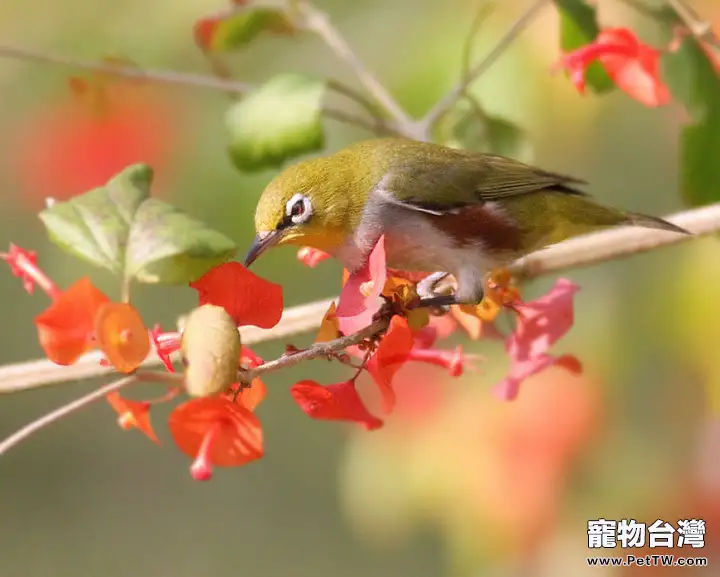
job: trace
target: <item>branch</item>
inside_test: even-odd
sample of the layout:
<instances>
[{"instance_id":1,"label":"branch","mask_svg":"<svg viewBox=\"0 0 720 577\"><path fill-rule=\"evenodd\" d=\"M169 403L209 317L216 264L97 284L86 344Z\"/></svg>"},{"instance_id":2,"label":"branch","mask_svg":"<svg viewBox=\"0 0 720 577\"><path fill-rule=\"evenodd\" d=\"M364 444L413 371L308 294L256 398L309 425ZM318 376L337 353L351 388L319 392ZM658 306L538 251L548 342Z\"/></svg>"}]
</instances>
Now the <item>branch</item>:
<instances>
[{"instance_id":1,"label":"branch","mask_svg":"<svg viewBox=\"0 0 720 577\"><path fill-rule=\"evenodd\" d=\"M0 442L0 456L29 437L36 432L48 426L70 414L104 398L108 394L135 383L142 382L169 382L178 383L182 381L182 375L170 373L137 373L120 379L110 384L104 386L68 403L32 422Z\"/></svg>"},{"instance_id":2,"label":"branch","mask_svg":"<svg viewBox=\"0 0 720 577\"><path fill-rule=\"evenodd\" d=\"M720 41L713 31L711 22L703 19L683 0L667 0L667 2L677 15L697 39L710 45L716 49L720 48Z\"/></svg>"},{"instance_id":3,"label":"branch","mask_svg":"<svg viewBox=\"0 0 720 577\"><path fill-rule=\"evenodd\" d=\"M573 238L527 256L513 264L512 269L520 280L530 280L540 276L626 257L665 246L677 244L694 238L661 230L632 227L621 227ZM63 382L101 376L111 373L112 369L99 364L102 354L98 352L92 352L85 355L73 366L59 366L46 359L37 360L0 367L0 394L40 388ZM317 329L333 299L325 299L285 309L279 324L269 331L247 326L241 329L243 343L249 345L285 338ZM708 206L671 215L668 220L700 236L720 232L720 202ZM274 361L267 362L255 375L272 370L280 363L295 364L307 358L289 355ZM311 358L318 358L335 349L327 349L337 340L310 348L295 355L307 354ZM143 368L159 365L160 360L153 354L142 364Z\"/></svg>"},{"instance_id":4,"label":"branch","mask_svg":"<svg viewBox=\"0 0 720 577\"><path fill-rule=\"evenodd\" d=\"M264 363L256 368L243 372L243 382L248 383L260 375L298 364L302 362L319 358L329 357L333 353L340 352L348 347L357 345L364 341L377 335L386 329L389 323L388 319L380 319L354 334L323 343L318 343L307 349L291 354L282 356L275 360Z\"/></svg>"},{"instance_id":5,"label":"branch","mask_svg":"<svg viewBox=\"0 0 720 577\"><path fill-rule=\"evenodd\" d=\"M534 20L540 12L552 0L534 0L533 4L514 22L505 34L485 57L461 79L459 83L444 97L434 105L422 120L422 124L425 130L432 128L442 116L452 109L473 82L485 73Z\"/></svg>"},{"instance_id":6,"label":"branch","mask_svg":"<svg viewBox=\"0 0 720 577\"><path fill-rule=\"evenodd\" d=\"M417 124L395 100L392 96L355 54L336 28L332 24L328 15L314 6L311 2L303 0L295 3L296 7L307 29L317 34L337 56L344 60L351 68L364 88L394 121L398 132L409 138L414 138L418 137Z\"/></svg>"},{"instance_id":7,"label":"branch","mask_svg":"<svg viewBox=\"0 0 720 577\"><path fill-rule=\"evenodd\" d=\"M58 56L20 47L0 45L0 58L22 60L99 72L129 78L143 80L156 83L207 89L233 94L246 95L256 89L255 85L228 79L212 76L171 71L146 69L130 66L123 66L96 61L80 60L62 56ZM349 124L364 128L377 135L400 134L394 127L385 125L379 126L377 122L371 122L361 117L339 110L324 106L323 114L328 117Z\"/></svg>"}]
</instances>

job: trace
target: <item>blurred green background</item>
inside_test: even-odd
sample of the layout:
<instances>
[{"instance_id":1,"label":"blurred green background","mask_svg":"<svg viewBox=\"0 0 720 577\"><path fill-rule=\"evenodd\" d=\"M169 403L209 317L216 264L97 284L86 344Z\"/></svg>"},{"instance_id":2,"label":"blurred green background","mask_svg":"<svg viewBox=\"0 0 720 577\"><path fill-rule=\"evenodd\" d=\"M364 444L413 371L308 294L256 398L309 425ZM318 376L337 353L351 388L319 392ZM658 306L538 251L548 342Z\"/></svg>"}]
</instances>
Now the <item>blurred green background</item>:
<instances>
[{"instance_id":1,"label":"blurred green background","mask_svg":"<svg viewBox=\"0 0 720 577\"><path fill-rule=\"evenodd\" d=\"M717 364L720 264L717 239L711 238L567 274L583 287L576 300L576 325L558 348L581 356L586 373L577 379L552 370L527 383L517 403L503 404L489 396L490 387L502 376L507 363L498 343L468 342L465 350L487 356L479 371L449 382L442 370L407 368L399 379L406 398L425 391L428 402L391 418L385 429L372 433L309 420L291 401L287 388L302 377L330 383L346 373L321 361L267 377L269 397L259 410L266 436L266 458L245 468L218 471L211 483L194 483L187 472L188 459L174 448L160 410L154 418L164 449L117 428L113 411L102 402L38 434L0 460L0 577L362 576L573 577L587 575L717 575L720 522L720 429L710 401L720 382ZM558 54L556 13L551 7L473 89L489 110L527 129L537 165L587 178L599 200L658 215L683 208L678 183L678 132L686 117L678 105L648 110L618 92L605 97L579 96L565 76L548 73ZM70 68L0 59L0 245L12 242L38 252L41 264L62 287L89 273L101 289L117 295L114 279L69 257L48 242L36 214L46 197L72 187L83 168L97 161L93 146L56 138L68 117ZM191 34L194 20L226 7L220 0L63 0L4 0L0 17L0 41L86 60L119 53L145 68L208 72ZM157 193L246 246L252 237L253 204L273 171L243 177L226 159L223 115L229 100L220 92L193 88L143 87L149 91L144 150L157 162ZM457 81L462 45L478 2L416 0L370 1L319 0L353 47L412 114L420 114ZM709 569L642 569L617 571L586 567L587 519L675 520L693 516L708 521L708 548L683 554L711 556ZM264 38L227 61L236 78L255 83L284 70L326 75L353 82L349 71L314 37ZM15 277L0 270L0 363L12 363L42 356L31 319L47 305L45 295L27 296ZM257 264L257 273L284 285L287 306L337 294L340 266L330 261L313 270L301 266L291 248L274 252ZM30 420L101 383L92 380L0 398L0 435L6 436ZM190 289L142 286L134 294L145 321L169 327L196 302ZM502 2L479 33L477 53L487 50L530 2ZM621 2L599 2L603 22L633 26L650 42L661 42L657 30ZM328 149L335 149L369 134L328 120ZM693 3L708 18L720 19L720 8L714 0ZM285 343L275 341L255 348L264 358L279 356ZM528 298L547 290L555 280L547 277L526 287ZM311 342L312 334L291 339L299 347Z\"/></svg>"}]
</instances>

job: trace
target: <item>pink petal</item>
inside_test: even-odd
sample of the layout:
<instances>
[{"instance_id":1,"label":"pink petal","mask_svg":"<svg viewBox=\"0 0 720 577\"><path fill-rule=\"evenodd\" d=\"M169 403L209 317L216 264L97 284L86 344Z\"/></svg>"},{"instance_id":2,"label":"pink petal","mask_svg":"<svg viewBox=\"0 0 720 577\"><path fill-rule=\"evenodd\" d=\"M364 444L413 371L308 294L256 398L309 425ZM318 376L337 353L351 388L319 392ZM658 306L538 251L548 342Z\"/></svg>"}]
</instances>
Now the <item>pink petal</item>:
<instances>
[{"instance_id":1,"label":"pink petal","mask_svg":"<svg viewBox=\"0 0 720 577\"><path fill-rule=\"evenodd\" d=\"M574 323L573 306L573 297L580 287L567 279L561 278L547 294L537 300L521 304L514 307L518 314L517 329L511 334L506 343L507 350L513 362L520 362L546 353L552 345L568 332Z\"/></svg>"},{"instance_id":2,"label":"pink petal","mask_svg":"<svg viewBox=\"0 0 720 577\"><path fill-rule=\"evenodd\" d=\"M582 372L582 367L580 361L575 357L571 355L564 355L559 357L543 354L536 357L526 360L513 363L508 375L499 383L493 389L493 393L502 400L513 400L517 397L520 387L524 380L543 371L549 366L556 365L563 367L573 373L578 374Z\"/></svg>"},{"instance_id":3,"label":"pink petal","mask_svg":"<svg viewBox=\"0 0 720 577\"><path fill-rule=\"evenodd\" d=\"M352 334L371 324L373 316L380 310L381 303L379 298L385 284L387 272L384 245L384 237L380 237L370 254L367 263L360 269L351 274L341 292L336 314L340 331L347 335ZM361 290L364 284L373 282L371 292L366 297Z\"/></svg>"}]
</instances>

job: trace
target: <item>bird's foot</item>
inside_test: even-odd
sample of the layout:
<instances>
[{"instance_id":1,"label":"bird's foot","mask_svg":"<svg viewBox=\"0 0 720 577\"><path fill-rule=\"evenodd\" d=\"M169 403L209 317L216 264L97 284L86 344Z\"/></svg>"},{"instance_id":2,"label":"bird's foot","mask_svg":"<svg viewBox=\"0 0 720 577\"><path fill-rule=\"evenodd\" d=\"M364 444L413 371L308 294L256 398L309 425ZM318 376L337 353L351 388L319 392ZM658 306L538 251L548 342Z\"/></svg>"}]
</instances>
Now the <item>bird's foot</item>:
<instances>
[{"instance_id":1,"label":"bird's foot","mask_svg":"<svg viewBox=\"0 0 720 577\"><path fill-rule=\"evenodd\" d=\"M444 310L448 307L459 303L455 299L455 295L440 295L431 297L421 298L413 308L419 308L423 307L432 308L439 308Z\"/></svg>"}]
</instances>

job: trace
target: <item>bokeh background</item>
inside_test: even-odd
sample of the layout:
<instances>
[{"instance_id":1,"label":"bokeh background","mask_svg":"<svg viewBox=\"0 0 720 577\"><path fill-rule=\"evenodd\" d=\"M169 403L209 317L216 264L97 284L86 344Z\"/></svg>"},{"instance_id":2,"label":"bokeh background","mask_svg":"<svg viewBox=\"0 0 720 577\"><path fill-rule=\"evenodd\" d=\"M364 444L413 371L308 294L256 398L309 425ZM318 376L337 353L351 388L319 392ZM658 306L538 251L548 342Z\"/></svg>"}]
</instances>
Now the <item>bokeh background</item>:
<instances>
[{"instance_id":1,"label":"bokeh background","mask_svg":"<svg viewBox=\"0 0 720 577\"><path fill-rule=\"evenodd\" d=\"M320 361L268 376L269 398L259 410L266 434L266 457L246 468L217 471L212 483L194 483L187 472L188 460L174 448L160 413L154 418L164 444L162 451L138 434L120 431L111 408L102 402L38 434L0 460L0 577L106 577L345 576L575 577L585 575L717 575L720 525L720 424L714 412L719 394L720 245L711 238L567 274L583 287L576 300L576 325L557 350L578 354L586 368L579 378L552 369L528 382L516 403L503 404L488 393L508 365L497 342L465 342L459 333L448 342L488 357L478 371L450 381L442 369L405 368L398 380L405 408L375 433L310 420L291 402L287 387L303 377L330 383L346 373ZM88 273L111 295L118 289L110 276L72 259L48 242L36 214L46 197L82 192L116 158L150 161L157 170L156 193L245 245L251 240L253 206L272 170L249 176L236 173L226 156L223 116L229 102L223 93L193 88L144 87L143 107L99 129L76 116L67 84L72 69L0 58L0 246L12 242L39 252L41 265L63 286ZM526 128L536 164L589 179L594 195L606 202L659 215L682 208L678 171L678 132L686 117L678 105L649 110L618 92L605 97L580 97L564 76L548 73L558 54L558 17L551 7L473 89L488 109ZM209 72L190 34L195 20L225 7L221 0L3 0L0 12L0 41L85 60L120 54L147 68ZM358 52L412 114L420 114L457 81L463 41L478 2L466 0L318 0ZM711 556L710 569L606 569L586 567L588 518L655 520L694 517L708 521L708 548L684 553ZM286 70L353 79L316 37L294 38L263 38L227 61L236 78L255 83ZM47 305L44 295L28 296L8 271L0 271L0 363L12 363L42 356L31 319ZM290 248L274 252L256 265L258 273L284 285L287 306L333 295L339 289L340 265L328 261L312 271L299 264ZM102 383L88 380L0 398L0 435L4 436L53 407ZM190 289L142 286L135 290L136 301L147 322L169 326L196 302ZM477 54L489 48L529 2L501 2L478 36ZM662 41L654 27L620 2L599 2L605 24L631 24L649 43ZM328 121L328 149L369 136L364 131ZM692 3L706 16L720 21L720 6L713 0ZM255 349L266 358L280 355L285 343L272 341ZM545 278L526 287L528 298L547 290L555 279ZM312 334L291 339L298 347L310 342Z\"/></svg>"}]
</instances>

